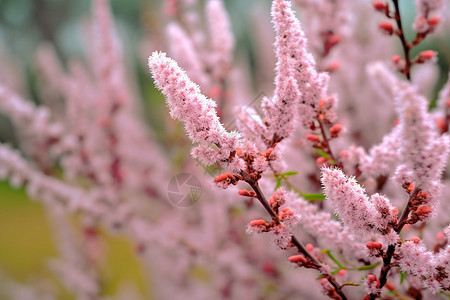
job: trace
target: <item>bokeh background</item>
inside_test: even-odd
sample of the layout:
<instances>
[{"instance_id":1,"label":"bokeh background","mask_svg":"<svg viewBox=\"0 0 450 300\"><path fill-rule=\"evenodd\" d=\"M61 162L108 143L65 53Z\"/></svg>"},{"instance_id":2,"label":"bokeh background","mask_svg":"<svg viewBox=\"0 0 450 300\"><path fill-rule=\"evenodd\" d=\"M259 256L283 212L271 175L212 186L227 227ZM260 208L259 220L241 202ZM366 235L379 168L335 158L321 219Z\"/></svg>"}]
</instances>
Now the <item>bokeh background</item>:
<instances>
[{"instance_id":1,"label":"bokeh background","mask_svg":"<svg viewBox=\"0 0 450 300\"><path fill-rule=\"evenodd\" d=\"M6 57L8 64L14 66L9 73L2 76L17 76L23 78L20 94L37 103L41 103L38 81L34 64L34 54L38 46L45 42L53 44L63 64L69 57L83 57L82 31L90 11L91 1L84 0L0 0L0 57ZM167 48L164 35L164 27L168 21L162 12L162 1L140 0L111 0L112 8L130 73L134 76L144 105L146 118L161 144L173 159L177 159L177 151L173 146L176 136L183 133L178 130L169 131L166 125L167 113L162 96L154 89L146 64L145 57L151 50ZM29 199L22 189L14 190L5 182L0 182L0 269L19 282L32 282L38 280L55 281L46 265L48 260L57 254L52 242L52 234L45 213L40 204ZM103 234L108 253L102 274L105 279L103 291L105 295L116 294L119 283L128 281L143 291L149 288L145 285L142 271L134 255L132 246L124 238ZM225 0L231 18L236 39L236 56L244 57L249 69L255 70L255 54L259 51L252 38L252 20L260 17L269 22L268 16L270 1L246 0ZM436 39L430 38L414 51L433 48L440 53L439 66L442 75L436 87L437 92L445 81L450 59L450 39ZM7 119L0 115L0 141L17 144L14 130ZM413 1L401 1L408 36L412 34L409 26L414 18ZM65 299L71 299L68 293ZM255 96L259 93L255 90Z\"/></svg>"}]
</instances>

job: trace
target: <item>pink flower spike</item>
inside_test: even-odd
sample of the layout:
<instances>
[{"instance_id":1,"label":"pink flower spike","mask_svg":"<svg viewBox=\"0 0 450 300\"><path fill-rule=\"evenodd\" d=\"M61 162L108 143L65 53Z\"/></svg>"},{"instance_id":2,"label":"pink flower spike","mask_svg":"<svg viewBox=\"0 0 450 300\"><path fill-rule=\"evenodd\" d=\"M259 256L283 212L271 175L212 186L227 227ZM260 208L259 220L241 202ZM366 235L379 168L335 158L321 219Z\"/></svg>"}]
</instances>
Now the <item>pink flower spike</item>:
<instances>
[{"instance_id":1,"label":"pink flower spike","mask_svg":"<svg viewBox=\"0 0 450 300\"><path fill-rule=\"evenodd\" d=\"M341 169L323 167L321 180L324 187L324 192L328 201L348 229L358 235L367 236L375 229L379 232L387 235L387 243L392 243L397 240L397 234L393 232L390 224L394 222L396 217L394 208L386 197L376 194L369 198L366 194L364 189L358 184L354 177L348 177L343 173Z\"/></svg>"},{"instance_id":2,"label":"pink flower spike","mask_svg":"<svg viewBox=\"0 0 450 300\"><path fill-rule=\"evenodd\" d=\"M229 18L222 0L208 0L206 7L206 14L211 44L211 48L209 53L209 64L212 70L213 75L217 81L223 80L230 69L232 60L234 44L234 39Z\"/></svg>"},{"instance_id":3,"label":"pink flower spike","mask_svg":"<svg viewBox=\"0 0 450 300\"><path fill-rule=\"evenodd\" d=\"M201 94L199 87L191 81L177 63L171 59L166 57L165 53L154 52L149 58L149 67L156 85L162 92L170 109L171 116L182 121L189 136L192 141L201 144L193 150L193 154L194 158L199 158L204 163L208 165L224 161L227 166L230 155L238 145L239 139L239 135L235 132L230 133L226 131L220 122L215 110L215 102Z\"/></svg>"},{"instance_id":4,"label":"pink flower spike","mask_svg":"<svg viewBox=\"0 0 450 300\"><path fill-rule=\"evenodd\" d=\"M277 39L275 44L278 62L277 67L276 90L275 95L279 102L283 100L287 102L283 107L293 107L295 98L299 99L300 120L305 128L309 128L315 116L315 108L317 107L319 100L325 98L328 85L329 77L327 73L318 73L316 70L316 64L314 58L307 50L307 42L298 20L295 16L291 6L291 2L283 0L274 0L272 4L272 20L277 35ZM291 113L282 119L291 119ZM296 90L302 91L301 97Z\"/></svg>"}]
</instances>

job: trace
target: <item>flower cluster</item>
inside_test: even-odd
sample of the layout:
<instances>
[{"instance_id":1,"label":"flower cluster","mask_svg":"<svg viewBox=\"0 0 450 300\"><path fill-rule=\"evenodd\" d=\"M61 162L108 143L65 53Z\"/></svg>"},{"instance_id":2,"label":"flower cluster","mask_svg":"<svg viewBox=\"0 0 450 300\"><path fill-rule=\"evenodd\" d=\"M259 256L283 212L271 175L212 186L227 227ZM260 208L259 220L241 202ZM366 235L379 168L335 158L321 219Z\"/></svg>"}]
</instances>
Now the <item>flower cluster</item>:
<instances>
[{"instance_id":1,"label":"flower cluster","mask_svg":"<svg viewBox=\"0 0 450 300\"><path fill-rule=\"evenodd\" d=\"M131 299L133 292L106 296L104 265L109 252L107 235L125 237L152 283L151 294L156 299L337 299L431 299L437 294L450 295L450 236L448 194L450 187L447 165L450 148L450 78L439 92L433 86L439 75L436 67L438 51L426 48L412 58L411 51L445 22L443 0L416 0L415 37L410 42L404 34L405 23L397 0L375 2L336 0L272 0L270 9L262 4L254 11L260 33L267 37L264 26L273 26L274 40L259 38L264 45L243 50L233 32L241 29L233 24L226 10L236 4L220 0L165 0L165 14L150 15L166 27L167 46L159 39L161 27L152 28L142 42L153 49L145 51L153 86L146 83L140 89L144 98L153 97L152 101L141 101L125 59L126 51L115 28L108 0L92 0L91 28L84 33L86 50L82 59L73 57L61 64L54 47L46 43L37 50L35 70L40 88L34 91L42 101L28 101L19 76L5 80L6 71L0 69L0 111L12 121L18 143L0 143L0 180L7 180L12 188L23 187L29 198L40 202L50 221L58 254L47 265L64 287L78 299ZM0 298L58 299L58 287L42 291L39 286L17 284L1 270ZM160 90L172 118L182 122L187 137L182 137L176 124L157 109ZM251 102L254 89L274 92ZM7 70L13 62L0 51L0 60ZM403 55L395 54L395 42L400 42ZM198 168L188 154L206 168ZM300 7L298 19L293 4ZM384 18L377 26L376 17Z\"/></svg>"}]
</instances>

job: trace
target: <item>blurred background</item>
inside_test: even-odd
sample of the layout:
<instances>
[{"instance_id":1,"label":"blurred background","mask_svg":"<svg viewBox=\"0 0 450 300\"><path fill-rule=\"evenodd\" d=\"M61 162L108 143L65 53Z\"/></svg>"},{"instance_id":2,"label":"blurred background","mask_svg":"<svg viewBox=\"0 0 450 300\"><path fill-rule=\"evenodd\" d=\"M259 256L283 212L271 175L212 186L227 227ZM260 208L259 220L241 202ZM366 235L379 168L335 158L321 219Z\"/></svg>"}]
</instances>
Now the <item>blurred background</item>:
<instances>
[{"instance_id":1,"label":"blurred background","mask_svg":"<svg viewBox=\"0 0 450 300\"><path fill-rule=\"evenodd\" d=\"M34 54L38 46L44 43L53 44L59 57L63 63L73 57L83 57L83 29L90 12L91 0L0 0L0 67L8 71L0 73L0 80L10 80L7 78L23 78L16 88L20 94L36 103L42 102L34 60ZM165 26L168 21L163 12L162 1L148 0L111 0L112 8L130 73L136 78L136 84L144 105L146 119L162 145L175 160L177 155L171 146L173 136L168 136L165 122L167 114L163 98L154 88L146 64L146 57L154 50L163 50L167 48L164 35ZM0 182L0 269L19 282L31 282L43 279L53 281L52 276L46 266L47 260L57 254L52 241L52 235L45 213L40 204L29 200L23 190L10 188L6 182ZM254 78L256 54L260 50L253 39L254 19L264 15L264 21L270 27L269 10L270 1L250 0L225 0L229 12L236 40L235 56L243 59ZM117 237L112 237L102 233L109 249L108 263L102 272L107 281L103 283L105 295L116 294L119 283L128 281L136 283L142 291L146 289L142 272L134 255L132 246L124 239ZM440 79L436 87L436 93L446 80L450 58L450 39L436 39L432 37L414 51L433 48L439 52ZM0 141L12 144L17 144L13 128L7 119L0 115ZM401 1L405 24L411 24L414 17L413 1ZM411 37L410 25L406 25L407 33ZM254 96L259 92L255 86ZM66 299L71 299L68 293Z\"/></svg>"}]
</instances>

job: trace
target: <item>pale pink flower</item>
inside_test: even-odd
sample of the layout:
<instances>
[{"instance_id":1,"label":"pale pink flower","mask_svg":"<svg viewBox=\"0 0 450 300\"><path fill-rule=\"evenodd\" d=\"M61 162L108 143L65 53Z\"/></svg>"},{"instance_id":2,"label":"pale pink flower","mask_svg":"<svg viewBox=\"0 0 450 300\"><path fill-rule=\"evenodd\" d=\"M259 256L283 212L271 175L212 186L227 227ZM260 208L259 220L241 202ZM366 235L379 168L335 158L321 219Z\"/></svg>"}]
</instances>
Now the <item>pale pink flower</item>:
<instances>
[{"instance_id":1,"label":"pale pink flower","mask_svg":"<svg viewBox=\"0 0 450 300\"><path fill-rule=\"evenodd\" d=\"M319 245L324 248L338 251L343 253L347 259L352 260L364 259L366 256L366 249L365 244L358 241L356 236L343 227L341 223L333 220L331 213L319 211L317 206L309 203L301 198L297 197L293 193L288 193L285 200L286 204L282 207L289 207L297 216L300 221L300 226L307 232L318 239Z\"/></svg>"},{"instance_id":2,"label":"pale pink flower","mask_svg":"<svg viewBox=\"0 0 450 300\"><path fill-rule=\"evenodd\" d=\"M299 55L297 47L305 47L306 40L298 22L290 9L284 1L274 1L272 5L272 20L276 34L275 50L277 59L275 85L275 90L273 99L265 98L262 103L266 120L269 124L269 128L273 134L279 137L284 138L288 136L293 132L297 105L300 95L295 77L297 60L296 56ZM291 23L294 19L297 23Z\"/></svg>"},{"instance_id":3,"label":"pale pink flower","mask_svg":"<svg viewBox=\"0 0 450 300\"><path fill-rule=\"evenodd\" d=\"M422 286L431 292L436 293L444 289L448 290L450 287L448 278L450 274L448 265L449 261L448 256L448 247L442 250L436 255L426 249L422 242L405 241L397 249L399 257L399 265L402 271L407 272L421 279Z\"/></svg>"},{"instance_id":4,"label":"pale pink flower","mask_svg":"<svg viewBox=\"0 0 450 300\"><path fill-rule=\"evenodd\" d=\"M324 191L330 204L334 209L348 230L356 234L360 234L366 236L376 229L383 234L392 232L392 227L395 223L398 211L392 206L387 198L376 193L370 198L366 195L365 191L357 182L354 177L347 177L340 169L334 168L322 168L322 183L324 187Z\"/></svg>"},{"instance_id":5,"label":"pale pink flower","mask_svg":"<svg viewBox=\"0 0 450 300\"><path fill-rule=\"evenodd\" d=\"M369 274L364 281L364 285L365 289L368 294L378 294L380 291L380 287L379 289L380 283L379 281L374 274Z\"/></svg>"},{"instance_id":6,"label":"pale pink flower","mask_svg":"<svg viewBox=\"0 0 450 300\"><path fill-rule=\"evenodd\" d=\"M380 144L373 146L370 150L368 155L361 156L360 167L361 170L366 177L376 177L384 175L390 175L394 170L401 158L399 153L400 143L398 143L400 131L400 127L396 125L391 132L384 136L382 141Z\"/></svg>"},{"instance_id":7,"label":"pale pink flower","mask_svg":"<svg viewBox=\"0 0 450 300\"><path fill-rule=\"evenodd\" d=\"M400 143L399 152L403 164L397 168L396 175L398 179L404 182L413 182L417 187L431 194L431 198L436 198L439 194L440 177L447 160L448 155L450 148L450 141L447 135L439 136L434 124L432 116L427 112L428 102L425 98L418 94L417 90L412 86L405 82L399 82L397 86L396 104L400 122L399 125L399 136L403 142Z\"/></svg>"},{"instance_id":8,"label":"pale pink flower","mask_svg":"<svg viewBox=\"0 0 450 300\"><path fill-rule=\"evenodd\" d=\"M170 53L178 62L181 67L185 69L189 77L203 89L209 89L210 81L205 71L205 66L200 58L190 37L182 27L173 21L166 27L166 33L169 41Z\"/></svg>"},{"instance_id":9,"label":"pale pink flower","mask_svg":"<svg viewBox=\"0 0 450 300\"><path fill-rule=\"evenodd\" d=\"M212 73L216 80L220 80L224 77L230 69L233 55L234 43L234 39L231 26L228 15L224 6L224 2L221 0L208 0L206 7L206 15L209 32L210 44L209 63L212 69Z\"/></svg>"},{"instance_id":10,"label":"pale pink flower","mask_svg":"<svg viewBox=\"0 0 450 300\"><path fill-rule=\"evenodd\" d=\"M263 145L264 141L269 138L268 130L260 116L252 107L241 107L238 112L238 116L236 120L236 124L240 132L247 140Z\"/></svg>"},{"instance_id":11,"label":"pale pink flower","mask_svg":"<svg viewBox=\"0 0 450 300\"><path fill-rule=\"evenodd\" d=\"M186 131L192 141L199 144L192 152L194 158L198 158L208 165L221 161L227 160L238 144L239 140L239 136L236 132L228 133L220 122L215 110L215 102L201 94L199 87L190 80L182 69L171 59L166 57L165 53L154 52L149 58L149 67L156 85L162 92L170 109L171 116L180 120L184 123Z\"/></svg>"},{"instance_id":12,"label":"pale pink flower","mask_svg":"<svg viewBox=\"0 0 450 300\"><path fill-rule=\"evenodd\" d=\"M291 8L291 1L275 0L272 5L272 20L277 33L280 38L277 42L276 45L286 39L286 42L282 48L278 46L280 55L289 60L289 64L291 64L291 69L295 70L294 76L298 87L302 94L299 107L300 113L300 120L307 129L312 122L315 116L315 110L319 100L325 98L328 85L329 76L325 73L317 73L314 57L307 51L307 43L299 22ZM289 90L293 88L291 83L285 83L289 86Z\"/></svg>"}]
</instances>

